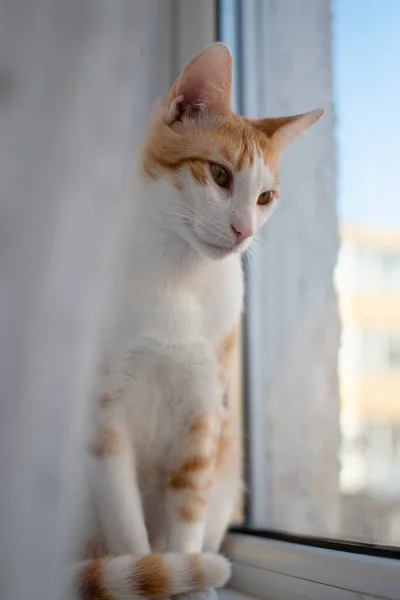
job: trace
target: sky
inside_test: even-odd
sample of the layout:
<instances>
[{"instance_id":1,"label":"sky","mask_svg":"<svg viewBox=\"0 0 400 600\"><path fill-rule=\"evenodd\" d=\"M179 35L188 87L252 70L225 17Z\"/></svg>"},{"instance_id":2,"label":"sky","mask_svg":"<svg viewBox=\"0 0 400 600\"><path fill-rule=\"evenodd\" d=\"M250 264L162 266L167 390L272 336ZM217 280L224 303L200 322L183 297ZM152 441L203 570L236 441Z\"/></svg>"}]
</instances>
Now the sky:
<instances>
[{"instance_id":1,"label":"sky","mask_svg":"<svg viewBox=\"0 0 400 600\"><path fill-rule=\"evenodd\" d=\"M337 122L336 135L338 152L337 156L338 174L338 212L341 222L383 228L400 229L400 0L333 0L334 14L334 76L335 106Z\"/></svg>"}]
</instances>

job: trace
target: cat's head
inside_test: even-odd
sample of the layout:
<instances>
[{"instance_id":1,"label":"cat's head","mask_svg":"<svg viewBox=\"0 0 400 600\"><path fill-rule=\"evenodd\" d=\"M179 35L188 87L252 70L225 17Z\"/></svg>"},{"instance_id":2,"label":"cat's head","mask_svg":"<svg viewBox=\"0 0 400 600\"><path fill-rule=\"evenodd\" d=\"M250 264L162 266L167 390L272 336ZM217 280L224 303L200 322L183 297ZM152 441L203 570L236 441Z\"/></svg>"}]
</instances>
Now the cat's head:
<instances>
[{"instance_id":1,"label":"cat's head","mask_svg":"<svg viewBox=\"0 0 400 600\"><path fill-rule=\"evenodd\" d=\"M282 151L322 116L324 110L315 110L305 114L287 117L257 120L246 119L234 114L231 109L232 59L228 48L220 42L209 46L188 64L166 98L160 102L150 128L143 154L143 167L145 176L162 183L161 189L167 189L158 200L158 209L172 229L200 253L213 258L221 258L232 252L242 251L247 248L254 234L270 215L279 198L279 185L278 164Z\"/></svg>"}]
</instances>

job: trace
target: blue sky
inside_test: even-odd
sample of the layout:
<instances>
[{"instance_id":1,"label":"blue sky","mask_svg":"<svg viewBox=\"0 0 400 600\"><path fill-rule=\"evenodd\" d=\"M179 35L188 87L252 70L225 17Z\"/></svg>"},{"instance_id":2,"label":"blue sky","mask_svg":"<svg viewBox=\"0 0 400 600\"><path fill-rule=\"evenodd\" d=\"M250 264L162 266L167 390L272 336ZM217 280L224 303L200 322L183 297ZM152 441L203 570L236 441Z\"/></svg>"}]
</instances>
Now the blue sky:
<instances>
[{"instance_id":1,"label":"blue sky","mask_svg":"<svg viewBox=\"0 0 400 600\"><path fill-rule=\"evenodd\" d=\"M334 76L337 129L339 182L338 189L338 212L341 220L353 224L400 229L400 0L333 0L334 12Z\"/></svg>"}]
</instances>

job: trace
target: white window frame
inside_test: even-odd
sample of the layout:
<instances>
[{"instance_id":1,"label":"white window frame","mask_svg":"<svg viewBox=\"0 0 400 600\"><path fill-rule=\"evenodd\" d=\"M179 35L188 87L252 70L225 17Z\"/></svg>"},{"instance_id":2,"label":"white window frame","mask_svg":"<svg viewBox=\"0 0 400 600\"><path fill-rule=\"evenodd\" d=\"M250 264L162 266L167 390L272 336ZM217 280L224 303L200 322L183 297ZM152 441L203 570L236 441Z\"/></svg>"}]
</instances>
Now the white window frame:
<instances>
[{"instance_id":1,"label":"white window frame","mask_svg":"<svg viewBox=\"0 0 400 600\"><path fill-rule=\"evenodd\" d=\"M233 574L230 584L231 588L245 595L267 600L298 600L302 598L317 600L335 599L340 600L400 600L400 560L351 552L340 551L238 534L230 534L226 541L223 549L233 562Z\"/></svg>"}]
</instances>

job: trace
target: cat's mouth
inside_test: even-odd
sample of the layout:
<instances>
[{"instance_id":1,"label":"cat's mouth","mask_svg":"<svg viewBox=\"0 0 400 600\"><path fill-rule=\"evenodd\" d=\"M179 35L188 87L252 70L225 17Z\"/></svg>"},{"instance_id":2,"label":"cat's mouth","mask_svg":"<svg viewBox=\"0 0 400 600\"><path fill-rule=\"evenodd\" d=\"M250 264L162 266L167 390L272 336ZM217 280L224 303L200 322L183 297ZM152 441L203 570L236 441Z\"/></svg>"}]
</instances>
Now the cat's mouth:
<instances>
[{"instance_id":1,"label":"cat's mouth","mask_svg":"<svg viewBox=\"0 0 400 600\"><path fill-rule=\"evenodd\" d=\"M213 258L221 258L225 257L234 252L235 248L231 247L221 246L208 241L199 236L196 232L192 230L192 233L197 243L197 244L201 246L202 250L205 250L207 255L211 256Z\"/></svg>"},{"instance_id":2,"label":"cat's mouth","mask_svg":"<svg viewBox=\"0 0 400 600\"><path fill-rule=\"evenodd\" d=\"M239 250L239 249L234 243L230 246L223 246L209 241L205 239L196 231L191 222L187 219L186 225L189 230L195 246L208 256L215 259L220 259L225 257Z\"/></svg>"}]
</instances>

